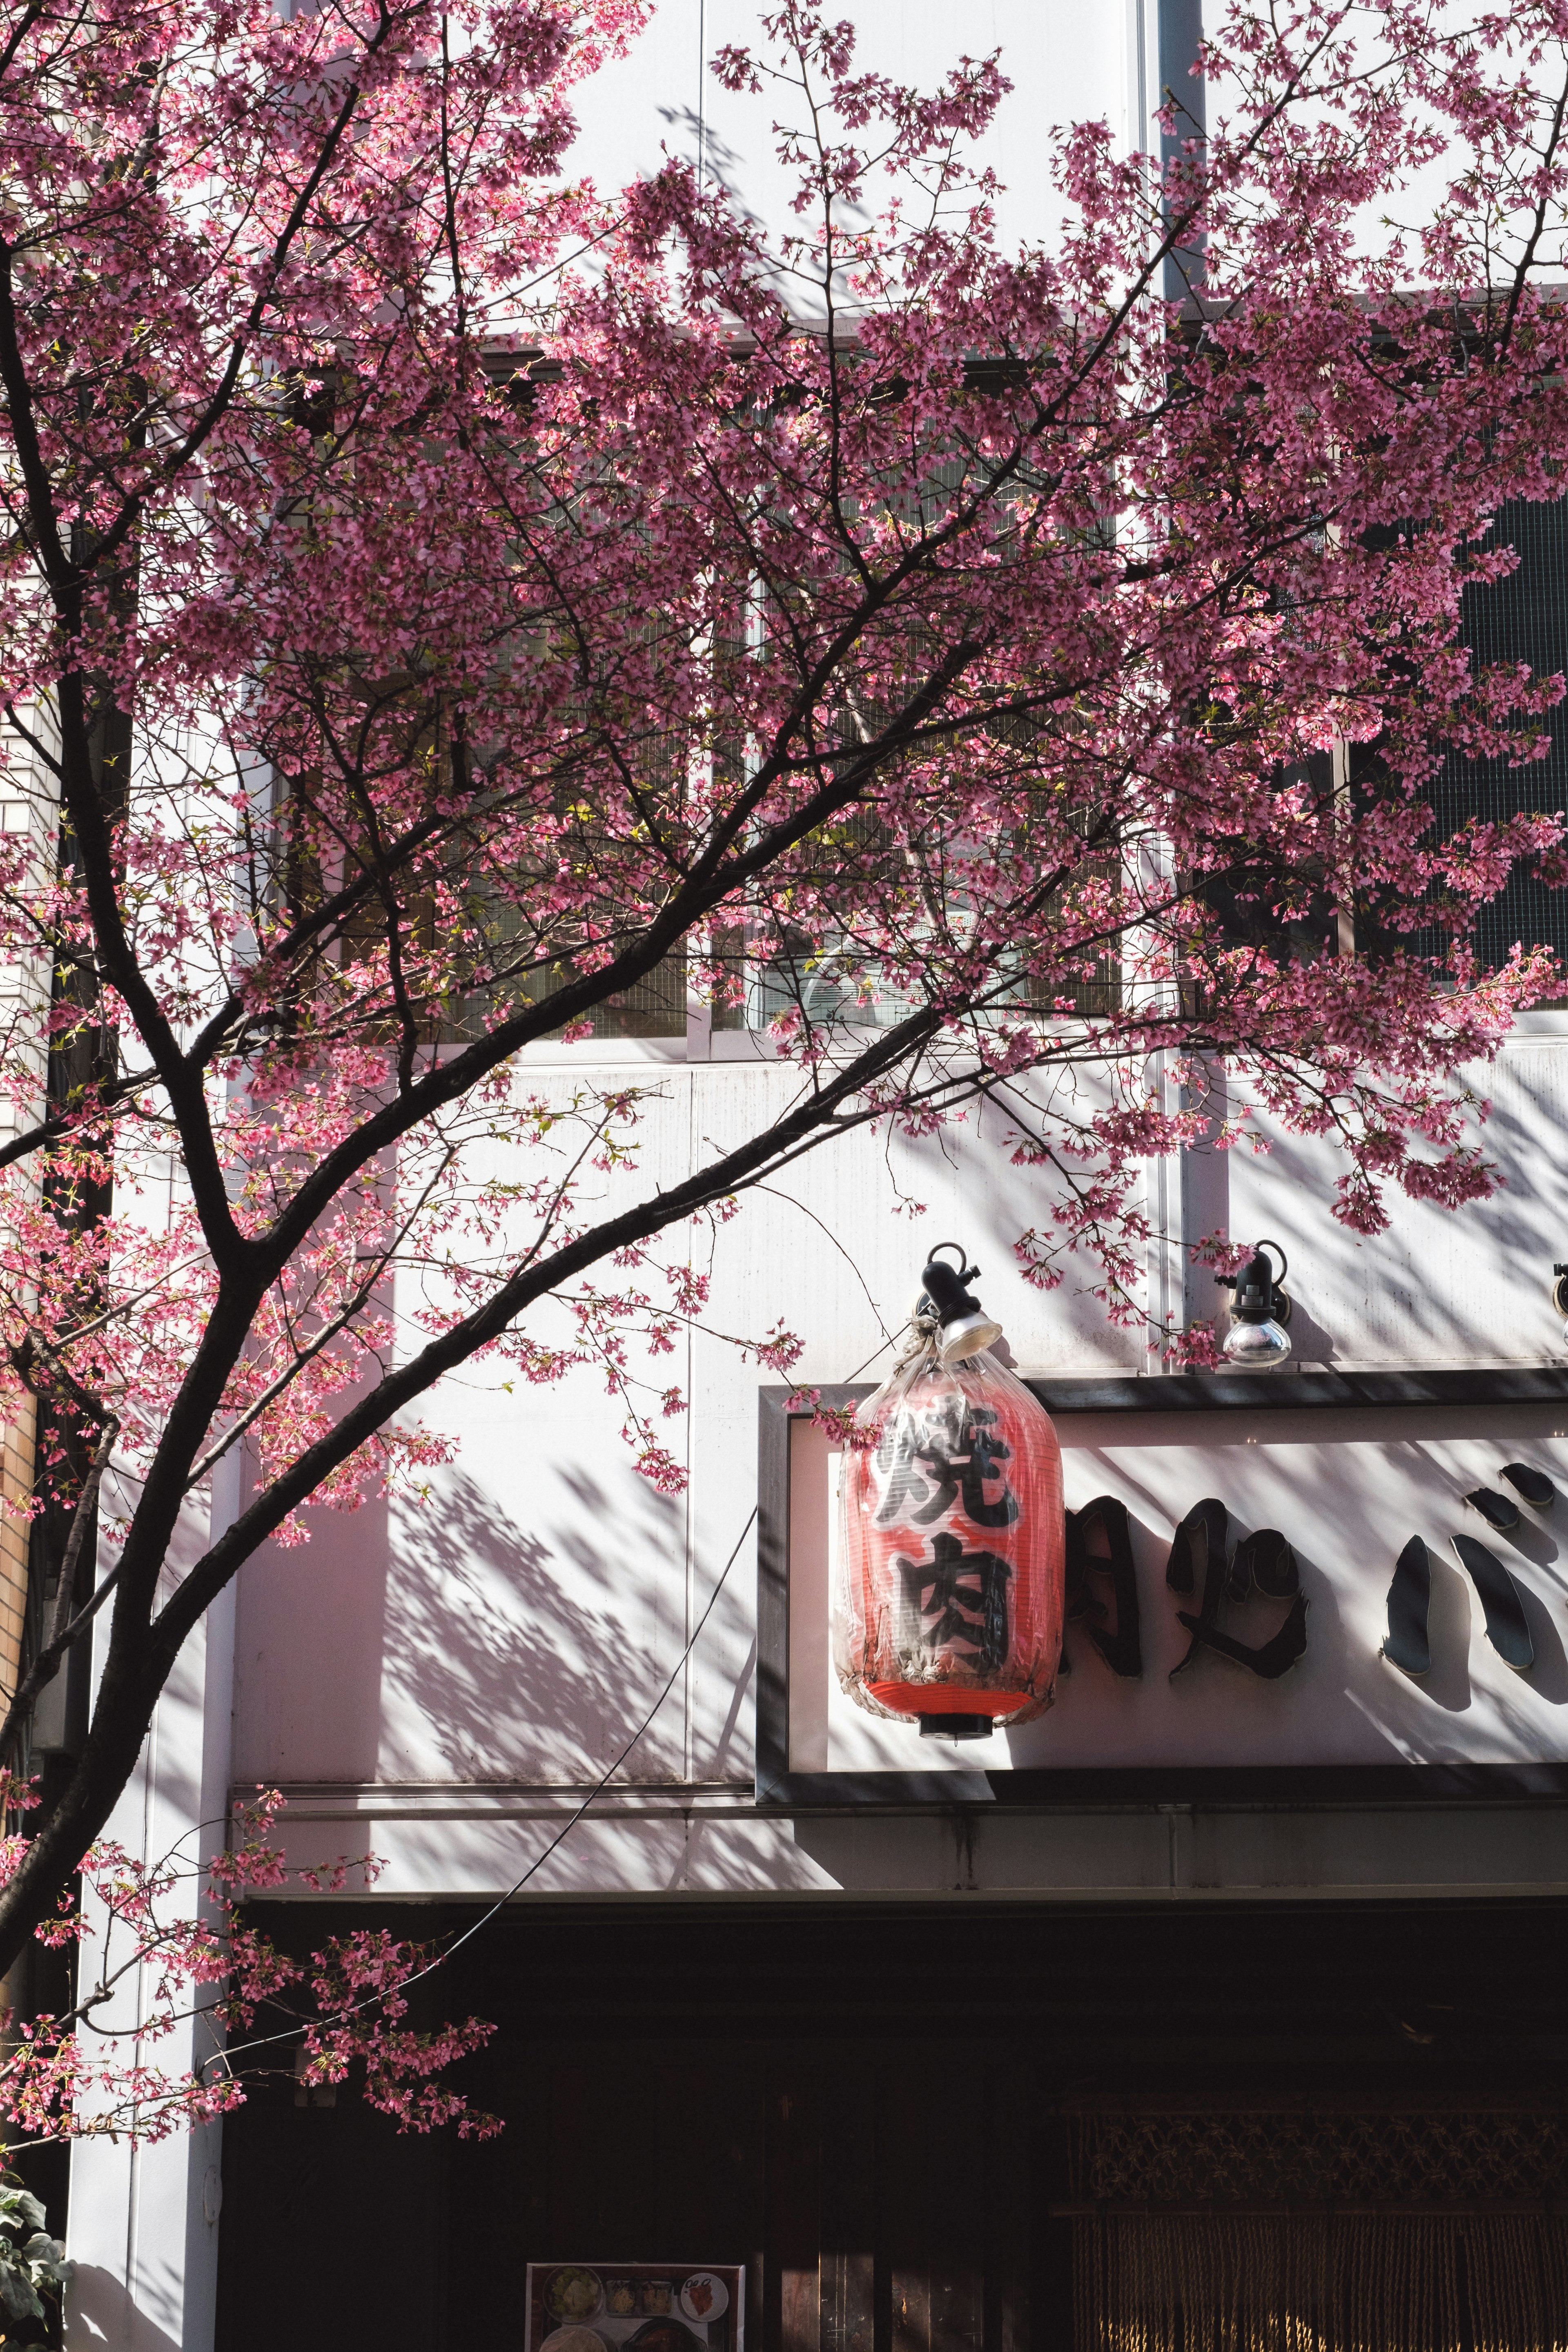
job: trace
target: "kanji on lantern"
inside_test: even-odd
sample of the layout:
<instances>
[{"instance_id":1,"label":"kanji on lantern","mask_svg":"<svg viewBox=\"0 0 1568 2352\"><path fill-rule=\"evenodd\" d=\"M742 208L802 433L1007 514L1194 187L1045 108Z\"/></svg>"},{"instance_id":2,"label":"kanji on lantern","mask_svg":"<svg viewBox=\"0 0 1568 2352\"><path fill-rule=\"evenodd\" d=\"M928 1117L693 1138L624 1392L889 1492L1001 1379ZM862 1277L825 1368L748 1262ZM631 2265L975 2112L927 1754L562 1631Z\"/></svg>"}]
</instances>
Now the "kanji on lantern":
<instances>
[{"instance_id":1,"label":"kanji on lantern","mask_svg":"<svg viewBox=\"0 0 1568 2352\"><path fill-rule=\"evenodd\" d=\"M1013 1571L1007 1562L992 1552L966 1552L953 1534L940 1534L932 1539L930 1562L899 1557L895 1563L901 1580L907 1611L905 1625L931 1654L943 1645L956 1654L995 1668L1005 1664L1010 1645L1005 1588Z\"/></svg>"},{"instance_id":2,"label":"kanji on lantern","mask_svg":"<svg viewBox=\"0 0 1568 2352\"><path fill-rule=\"evenodd\" d=\"M930 1351L902 1369L861 1407L842 1468L839 1561L834 1605L834 1660L840 1685L867 1712L918 1723L922 1731L979 1737L1000 1720L1026 1722L1050 1705L1059 1660L1064 1611L1064 1523L1059 1448L1050 1419L1024 1386L986 1351L949 1365Z\"/></svg>"}]
</instances>

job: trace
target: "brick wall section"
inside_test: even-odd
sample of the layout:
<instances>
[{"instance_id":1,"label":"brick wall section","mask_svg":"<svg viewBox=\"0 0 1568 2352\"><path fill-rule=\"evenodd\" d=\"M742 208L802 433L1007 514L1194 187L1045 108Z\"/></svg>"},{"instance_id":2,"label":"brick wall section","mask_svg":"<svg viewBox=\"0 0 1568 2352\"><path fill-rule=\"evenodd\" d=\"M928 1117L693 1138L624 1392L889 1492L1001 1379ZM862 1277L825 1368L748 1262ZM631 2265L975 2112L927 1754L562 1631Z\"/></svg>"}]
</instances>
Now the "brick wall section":
<instances>
[{"instance_id":1,"label":"brick wall section","mask_svg":"<svg viewBox=\"0 0 1568 2352\"><path fill-rule=\"evenodd\" d=\"M0 1705L14 1693L18 1677L26 1595L29 1522L21 1513L33 1490L35 1462L35 1417L29 1400L0 1423ZM58 810L54 781L27 744L8 730L0 730L0 831L30 836L41 876L53 870L58 831ZM47 956L0 961L0 1039L10 1070L30 1066L37 1081L37 1106L41 1108L47 1069L40 1016L47 1002L50 976ZM13 1136L27 1107L0 1103L0 1141ZM51 712L36 706L28 713L29 726L47 742L55 737Z\"/></svg>"},{"instance_id":2,"label":"brick wall section","mask_svg":"<svg viewBox=\"0 0 1568 2352\"><path fill-rule=\"evenodd\" d=\"M22 1511L32 1492L34 1467L34 1408L29 1399L0 1433L0 1700L9 1701L19 1677L27 1585L29 1521Z\"/></svg>"}]
</instances>

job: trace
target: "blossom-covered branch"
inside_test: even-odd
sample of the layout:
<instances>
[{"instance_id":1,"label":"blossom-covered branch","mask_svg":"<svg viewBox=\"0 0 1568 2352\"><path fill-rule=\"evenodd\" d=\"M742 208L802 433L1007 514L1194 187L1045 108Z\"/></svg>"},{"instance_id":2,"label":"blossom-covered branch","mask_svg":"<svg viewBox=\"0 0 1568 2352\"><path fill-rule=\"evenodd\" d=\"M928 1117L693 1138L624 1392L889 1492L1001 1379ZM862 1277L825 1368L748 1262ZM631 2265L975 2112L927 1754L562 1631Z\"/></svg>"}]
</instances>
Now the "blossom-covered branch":
<instances>
[{"instance_id":1,"label":"blossom-covered branch","mask_svg":"<svg viewBox=\"0 0 1568 2352\"><path fill-rule=\"evenodd\" d=\"M1451 756L1532 764L1563 681L1470 658L1460 618L1514 563L1493 525L1505 501L1555 498L1568 455L1568 317L1548 289L1564 205L1564 26L1547 0L1456 30L1435 1L1233 10L1202 61L1226 114L1161 165L1086 123L1057 139L1060 217L1038 247L1005 250L974 146L1006 90L1004 58L965 59L931 93L861 69L848 28L787 0L715 68L729 87L772 93L798 201L778 235L676 162L626 191L565 179L574 86L637 32L638 0L337 0L283 16L268 0L89 0L63 46L50 10L23 10L0 54L0 704L18 826L0 835L0 1317L5 1385L41 1411L39 1506L101 1539L96 1593L62 1576L48 1658L109 1619L91 1727L59 1799L0 1887L0 1966L23 1948L110 1817L180 1645L258 1544L426 1470L447 1451L417 1417L435 1382L479 1359L527 1385L596 1366L650 1478L679 1479L657 1423L684 1406L660 1360L708 1297L689 1245L805 1154L868 1124L918 1137L988 1105L1041 1193L1018 1263L1046 1286L1077 1260L1111 1316L1144 1321L1142 1162L1203 1138L1229 1148L1280 1126L1337 1148L1340 1216L1372 1233L1398 1194L1458 1206L1490 1188L1473 1087L1520 1009L1563 986L1550 956L1527 946L1482 969L1476 920L1522 866L1557 887L1568 875L1560 811L1436 831L1430 786ZM524 1048L618 1028L639 991L752 1033L779 1077L756 1121L663 1186L640 1165L651 1082L537 1080ZM173 1544L218 1462L245 1452L238 1507L170 1574ZM1441 158L1447 191L1417 230L1366 233ZM732 1338L783 1370L797 1343L774 1325ZM1203 256L1201 288L1165 301L1165 264ZM1158 1335L1189 1361L1213 1347L1204 1328Z\"/></svg>"},{"instance_id":2,"label":"blossom-covered branch","mask_svg":"<svg viewBox=\"0 0 1568 2352\"><path fill-rule=\"evenodd\" d=\"M431 1969L434 1950L372 1929L333 1938L301 1960L246 1920L245 1904L295 1885L317 1895L341 1890L353 1875L370 1885L380 1869L374 1855L290 1874L271 1837L283 1801L279 1792L261 1790L236 1812L234 1843L200 1865L182 1847L151 1863L104 1841L83 1857L80 1884L34 1932L41 1944L77 1948L78 1990L69 2010L10 2021L0 2067L0 2100L12 2151L56 2139L97 2137L157 2141L244 2105L247 2084L281 2074L316 2089L359 2078L364 2098L406 2130L426 2132L452 2123L461 2137L491 2137L502 2127L447 2082L447 2070L487 2042L494 2028L476 2018L424 2030L409 2025L409 1987ZM29 1810L37 1791L6 1775L0 1795L8 1809ZM13 1835L0 1848L0 1871L9 1876L26 1843ZM163 2063L161 2046L180 2053Z\"/></svg>"}]
</instances>

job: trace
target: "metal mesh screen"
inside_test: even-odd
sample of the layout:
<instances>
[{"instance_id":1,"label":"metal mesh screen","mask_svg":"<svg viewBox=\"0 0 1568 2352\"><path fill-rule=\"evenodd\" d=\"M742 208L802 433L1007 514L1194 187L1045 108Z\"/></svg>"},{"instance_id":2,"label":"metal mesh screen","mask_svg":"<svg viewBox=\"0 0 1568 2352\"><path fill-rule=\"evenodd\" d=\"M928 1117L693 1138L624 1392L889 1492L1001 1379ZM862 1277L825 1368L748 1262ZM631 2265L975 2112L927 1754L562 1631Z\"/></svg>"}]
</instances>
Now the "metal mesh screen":
<instances>
[{"instance_id":1,"label":"metal mesh screen","mask_svg":"<svg viewBox=\"0 0 1568 2352\"><path fill-rule=\"evenodd\" d=\"M1513 574L1494 585L1466 592L1463 636L1479 662L1525 661L1542 676L1568 670L1568 499L1552 504L1509 503L1498 511L1495 540L1516 548L1521 560ZM1474 761L1450 756L1432 790L1437 835L1445 836L1471 816L1498 819L1530 810L1555 811L1568 806L1568 705L1566 701L1550 714L1551 751L1544 760L1511 768L1502 760ZM1500 965L1514 944L1545 946L1568 963L1568 895L1516 872L1501 895L1480 911L1474 940L1478 955L1487 966Z\"/></svg>"},{"instance_id":2,"label":"metal mesh screen","mask_svg":"<svg viewBox=\"0 0 1568 2352\"><path fill-rule=\"evenodd\" d=\"M1089 2219L1074 2223L1075 2352L1568 2352L1568 2224L1547 2215L1482 2215L1427 2219L1328 2213L1313 2216Z\"/></svg>"},{"instance_id":3,"label":"metal mesh screen","mask_svg":"<svg viewBox=\"0 0 1568 2352\"><path fill-rule=\"evenodd\" d=\"M679 950L659 962L649 974L596 1005L588 1016L593 1038L637 1038L684 1036L687 1026L685 950ZM572 977L570 966L564 963L537 976L531 991L535 1000L545 1002Z\"/></svg>"},{"instance_id":4,"label":"metal mesh screen","mask_svg":"<svg viewBox=\"0 0 1568 2352\"><path fill-rule=\"evenodd\" d=\"M1075 2119L1070 2175L1078 2196L1115 2206L1253 2206L1298 2201L1414 2208L1568 2198L1568 2122L1552 2111L1360 2113L1206 2111L1174 2114L1106 2113Z\"/></svg>"}]
</instances>

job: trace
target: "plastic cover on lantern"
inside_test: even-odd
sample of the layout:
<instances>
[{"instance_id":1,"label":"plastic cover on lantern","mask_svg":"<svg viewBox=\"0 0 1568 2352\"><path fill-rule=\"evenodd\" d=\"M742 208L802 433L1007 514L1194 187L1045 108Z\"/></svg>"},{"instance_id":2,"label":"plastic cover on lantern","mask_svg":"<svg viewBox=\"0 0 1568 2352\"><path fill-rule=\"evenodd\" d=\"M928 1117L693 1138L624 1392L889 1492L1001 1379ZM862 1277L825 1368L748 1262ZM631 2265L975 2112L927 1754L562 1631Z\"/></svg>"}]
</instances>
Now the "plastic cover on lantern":
<instances>
[{"instance_id":1,"label":"plastic cover on lantern","mask_svg":"<svg viewBox=\"0 0 1568 2352\"><path fill-rule=\"evenodd\" d=\"M1063 1635L1065 1536L1059 1447L1052 1422L1026 1388L988 1352L943 1367L930 1345L861 1404L842 1463L838 1573L833 1600L832 1654L840 1687L867 1713L896 1719L985 1714L1012 1725L1037 1717L1052 1703Z\"/></svg>"}]
</instances>

